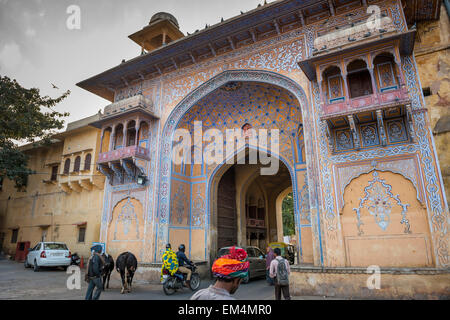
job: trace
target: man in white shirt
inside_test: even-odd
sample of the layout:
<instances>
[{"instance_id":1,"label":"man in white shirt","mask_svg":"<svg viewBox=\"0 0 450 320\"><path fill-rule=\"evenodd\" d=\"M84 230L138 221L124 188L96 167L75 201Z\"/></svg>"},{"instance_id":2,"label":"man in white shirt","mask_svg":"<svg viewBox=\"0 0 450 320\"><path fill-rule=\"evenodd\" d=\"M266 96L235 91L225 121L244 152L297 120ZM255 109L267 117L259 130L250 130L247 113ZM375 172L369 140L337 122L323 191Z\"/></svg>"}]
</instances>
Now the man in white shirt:
<instances>
[{"instance_id":1,"label":"man in white shirt","mask_svg":"<svg viewBox=\"0 0 450 320\"><path fill-rule=\"evenodd\" d=\"M289 262L281 256L281 251L279 248L275 248L274 251L275 257L272 261L270 265L270 277L274 279L275 289L275 300L281 300L281 291L285 300L290 300L289 285L289 281L290 269ZM284 262L285 268L281 267L279 271L279 264Z\"/></svg>"}]
</instances>

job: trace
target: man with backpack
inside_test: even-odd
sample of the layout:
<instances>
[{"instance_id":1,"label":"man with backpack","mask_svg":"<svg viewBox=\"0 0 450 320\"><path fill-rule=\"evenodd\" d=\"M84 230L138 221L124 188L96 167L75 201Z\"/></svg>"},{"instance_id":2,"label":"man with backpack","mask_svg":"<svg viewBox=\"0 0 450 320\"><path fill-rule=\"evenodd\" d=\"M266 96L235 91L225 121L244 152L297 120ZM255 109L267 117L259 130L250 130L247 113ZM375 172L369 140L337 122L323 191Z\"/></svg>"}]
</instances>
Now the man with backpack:
<instances>
[{"instance_id":1,"label":"man with backpack","mask_svg":"<svg viewBox=\"0 0 450 320\"><path fill-rule=\"evenodd\" d=\"M290 300L289 287L289 279L290 269L289 262L281 256L281 252L280 248L275 248L274 251L275 257L272 261L270 265L270 278L274 279L275 289L275 300L281 300L281 291L285 300Z\"/></svg>"}]
</instances>

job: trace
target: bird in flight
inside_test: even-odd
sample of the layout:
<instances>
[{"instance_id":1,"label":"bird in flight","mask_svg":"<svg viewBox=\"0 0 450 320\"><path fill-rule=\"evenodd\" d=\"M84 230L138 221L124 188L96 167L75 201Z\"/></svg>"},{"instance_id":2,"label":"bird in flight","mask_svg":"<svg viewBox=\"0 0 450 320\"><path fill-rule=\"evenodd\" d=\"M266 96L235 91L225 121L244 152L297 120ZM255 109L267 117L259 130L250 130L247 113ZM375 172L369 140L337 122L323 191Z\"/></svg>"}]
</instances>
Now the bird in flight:
<instances>
[{"instance_id":1,"label":"bird in flight","mask_svg":"<svg viewBox=\"0 0 450 320\"><path fill-rule=\"evenodd\" d=\"M54 89L59 89L57 86L52 83L51 84Z\"/></svg>"}]
</instances>

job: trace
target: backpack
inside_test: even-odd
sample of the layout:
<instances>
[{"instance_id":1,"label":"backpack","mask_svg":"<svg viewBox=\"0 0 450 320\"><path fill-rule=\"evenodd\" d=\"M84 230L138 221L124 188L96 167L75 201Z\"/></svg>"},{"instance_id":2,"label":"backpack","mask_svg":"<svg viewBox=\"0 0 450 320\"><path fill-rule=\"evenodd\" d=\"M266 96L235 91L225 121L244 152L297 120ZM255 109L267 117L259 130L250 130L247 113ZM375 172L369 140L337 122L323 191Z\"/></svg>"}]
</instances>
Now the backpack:
<instances>
[{"instance_id":1,"label":"backpack","mask_svg":"<svg viewBox=\"0 0 450 320\"><path fill-rule=\"evenodd\" d=\"M285 261L287 260L283 259L283 258L278 261L278 264L276 278L277 284L283 286L289 285L289 277Z\"/></svg>"}]
</instances>

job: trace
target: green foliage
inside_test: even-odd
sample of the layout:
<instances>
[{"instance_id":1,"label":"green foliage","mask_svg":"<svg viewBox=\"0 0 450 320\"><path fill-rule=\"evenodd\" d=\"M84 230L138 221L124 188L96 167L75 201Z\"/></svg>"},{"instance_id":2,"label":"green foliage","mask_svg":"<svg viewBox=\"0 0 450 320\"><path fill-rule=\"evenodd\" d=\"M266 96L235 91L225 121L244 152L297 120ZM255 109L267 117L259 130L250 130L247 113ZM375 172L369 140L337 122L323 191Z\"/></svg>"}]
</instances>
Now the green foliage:
<instances>
[{"instance_id":1,"label":"green foliage","mask_svg":"<svg viewBox=\"0 0 450 320\"><path fill-rule=\"evenodd\" d=\"M0 76L0 177L5 176L14 181L17 188L21 188L26 185L28 176L34 172L27 167L28 157L18 149L17 141L25 141L31 143L41 139L40 143L49 143L51 135L55 133L54 130L63 128L64 121L62 118L70 114L58 112L52 109L70 94L69 90L55 100L47 96L42 97L38 88L25 89L18 82L7 77Z\"/></svg>"},{"instance_id":2,"label":"green foliage","mask_svg":"<svg viewBox=\"0 0 450 320\"><path fill-rule=\"evenodd\" d=\"M294 204L293 195L294 194L290 193L283 199L282 206L283 231L284 235L287 236L295 235L295 227L294 208Z\"/></svg>"}]
</instances>

